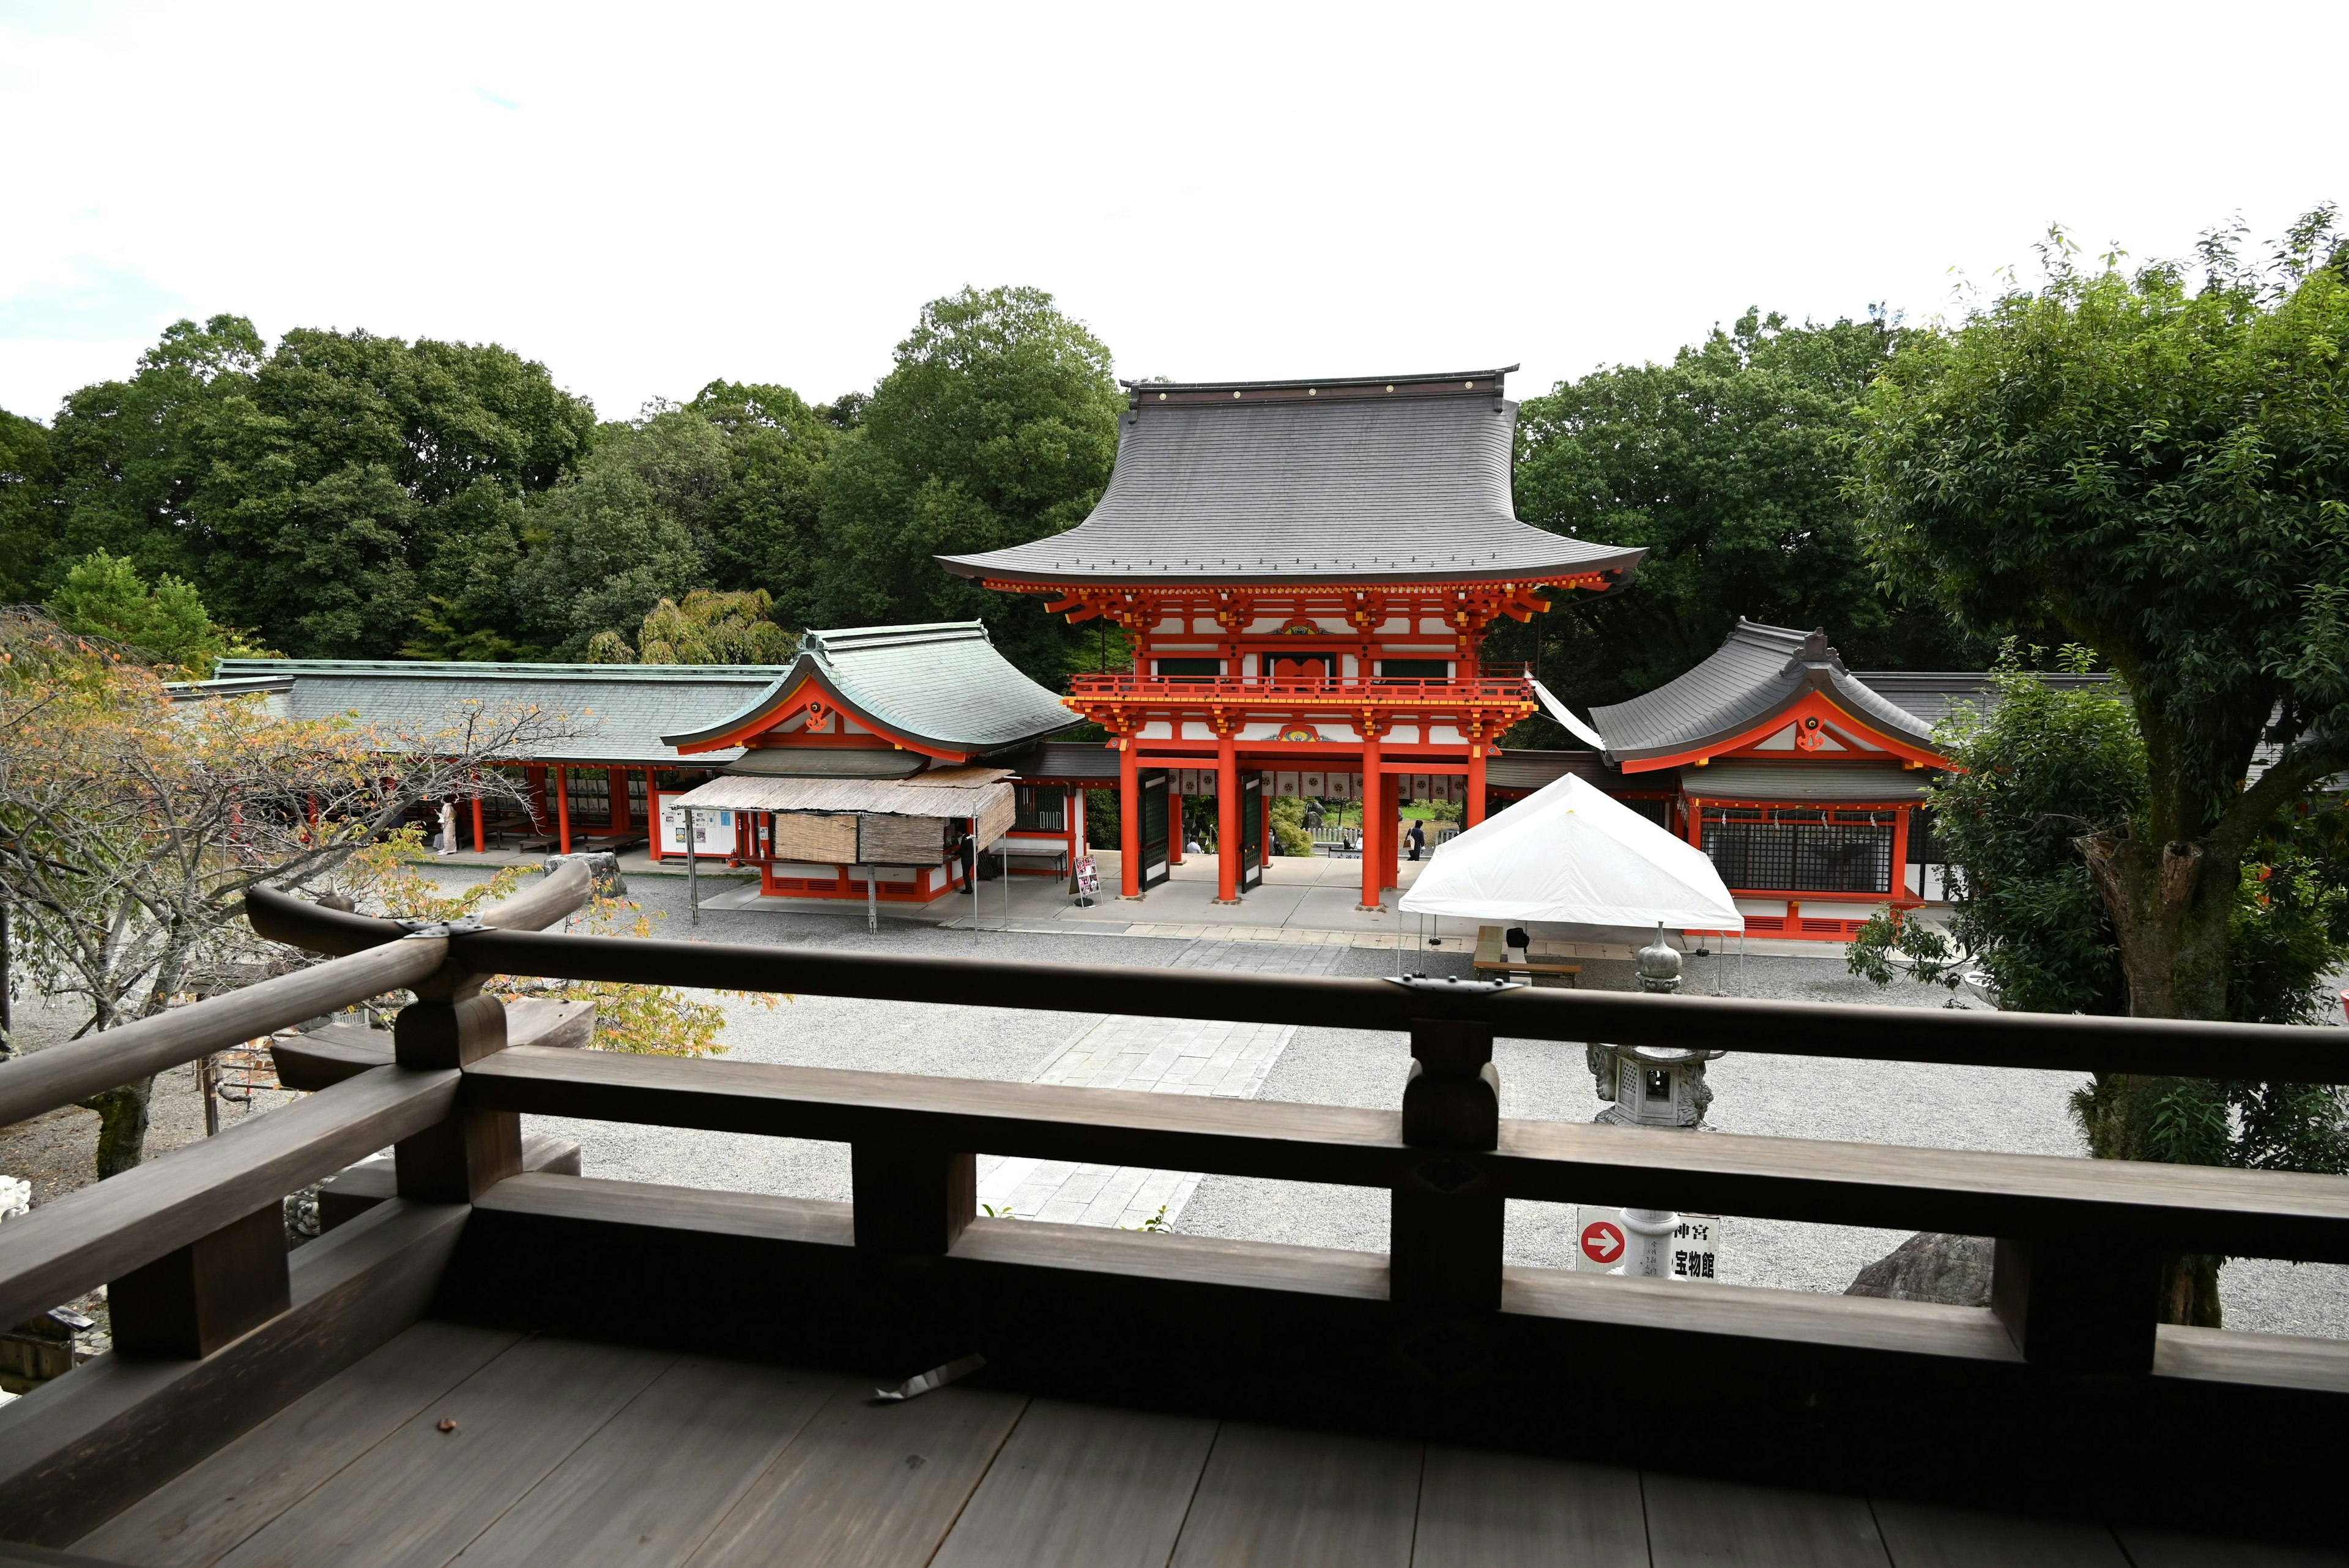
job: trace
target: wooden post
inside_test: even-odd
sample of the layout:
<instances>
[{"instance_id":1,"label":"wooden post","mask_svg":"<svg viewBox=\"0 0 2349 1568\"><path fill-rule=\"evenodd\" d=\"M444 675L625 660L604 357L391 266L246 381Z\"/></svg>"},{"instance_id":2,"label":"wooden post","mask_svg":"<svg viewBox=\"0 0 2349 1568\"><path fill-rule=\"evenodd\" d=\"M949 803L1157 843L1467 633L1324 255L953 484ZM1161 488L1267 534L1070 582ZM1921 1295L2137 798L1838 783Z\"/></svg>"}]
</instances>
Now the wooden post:
<instances>
[{"instance_id":1,"label":"wooden post","mask_svg":"<svg viewBox=\"0 0 2349 1568\"><path fill-rule=\"evenodd\" d=\"M1401 775L1385 775L1382 779L1381 795L1382 809L1381 826L1381 887L1382 890L1399 888L1401 836L1403 831L1400 815L1403 784Z\"/></svg>"},{"instance_id":2,"label":"wooden post","mask_svg":"<svg viewBox=\"0 0 2349 1568\"><path fill-rule=\"evenodd\" d=\"M396 1186L401 1197L436 1202L469 1202L500 1180L520 1172L522 1162L518 1113L461 1106L448 1119L395 1145ZM395 1020L393 1044L396 1061L402 1066L429 1069L458 1068L504 1049L507 1042L506 1013L501 999L480 992L487 976L464 972L450 962L416 984L417 1001L401 1009Z\"/></svg>"},{"instance_id":3,"label":"wooden post","mask_svg":"<svg viewBox=\"0 0 2349 1568\"><path fill-rule=\"evenodd\" d=\"M1259 789L1260 819L1259 855L1259 867L1268 869L1272 853L1273 839L1272 829L1272 794L1268 789Z\"/></svg>"},{"instance_id":4,"label":"wooden post","mask_svg":"<svg viewBox=\"0 0 2349 1568\"><path fill-rule=\"evenodd\" d=\"M627 786L627 770L617 766L606 770L610 794L611 827L615 833L626 832L630 826L629 803Z\"/></svg>"},{"instance_id":5,"label":"wooden post","mask_svg":"<svg viewBox=\"0 0 2349 1568\"><path fill-rule=\"evenodd\" d=\"M471 815L475 853L483 853L486 849L486 840L483 801L480 794L476 793L473 796L471 805Z\"/></svg>"},{"instance_id":6,"label":"wooden post","mask_svg":"<svg viewBox=\"0 0 2349 1568\"><path fill-rule=\"evenodd\" d=\"M1480 825L1486 816L1486 774L1487 767L1486 748L1481 742L1471 746L1466 784L1467 797L1464 813L1464 831Z\"/></svg>"},{"instance_id":7,"label":"wooden post","mask_svg":"<svg viewBox=\"0 0 2349 1568\"><path fill-rule=\"evenodd\" d=\"M562 854L571 854L571 827L568 798L566 769L557 765L553 771L554 786L556 801L559 847Z\"/></svg>"},{"instance_id":8,"label":"wooden post","mask_svg":"<svg viewBox=\"0 0 2349 1568\"><path fill-rule=\"evenodd\" d=\"M1183 865L1185 834L1184 828L1183 802L1185 797L1174 786L1176 776L1171 769L1167 800L1170 828L1169 844L1169 867Z\"/></svg>"},{"instance_id":9,"label":"wooden post","mask_svg":"<svg viewBox=\"0 0 2349 1568\"><path fill-rule=\"evenodd\" d=\"M1410 1169L1392 1193L1391 1217L1391 1298L1399 1304L1475 1311L1497 1310L1500 1299L1505 1202L1476 1167L1448 1153L1492 1150L1498 1143L1498 1077L1492 1062L1493 1031L1485 1023L1423 1019L1411 1025L1413 1062L1402 1096L1402 1138L1405 1146L1431 1150L1431 1158Z\"/></svg>"},{"instance_id":10,"label":"wooden post","mask_svg":"<svg viewBox=\"0 0 2349 1568\"><path fill-rule=\"evenodd\" d=\"M2151 1369L2155 1351L2160 1282L2160 1255L2152 1249L2106 1235L1999 1238L1994 1246L1992 1308L2028 1362L2062 1372L2144 1374Z\"/></svg>"},{"instance_id":11,"label":"wooden post","mask_svg":"<svg viewBox=\"0 0 2349 1568\"><path fill-rule=\"evenodd\" d=\"M1121 896L1129 898L1141 898L1141 805L1135 738L1130 734L1120 740L1121 871Z\"/></svg>"},{"instance_id":12,"label":"wooden post","mask_svg":"<svg viewBox=\"0 0 2349 1568\"><path fill-rule=\"evenodd\" d=\"M1361 761L1363 785L1359 794L1361 806L1361 899L1359 909L1368 911L1382 909L1381 883L1379 879L1378 822L1381 775L1380 772L1381 750L1375 730L1366 730Z\"/></svg>"},{"instance_id":13,"label":"wooden post","mask_svg":"<svg viewBox=\"0 0 2349 1568\"><path fill-rule=\"evenodd\" d=\"M645 770L647 785L647 822L649 857L656 867L664 860L662 811L658 802L657 772L649 767Z\"/></svg>"},{"instance_id":14,"label":"wooden post","mask_svg":"<svg viewBox=\"0 0 2349 1568\"><path fill-rule=\"evenodd\" d=\"M1218 888L1216 903L1228 905L1239 902L1243 838L1241 820L1241 794L1236 749L1236 733L1227 726L1218 737L1217 769L1217 836Z\"/></svg>"},{"instance_id":15,"label":"wooden post","mask_svg":"<svg viewBox=\"0 0 2349 1568\"><path fill-rule=\"evenodd\" d=\"M899 1254L943 1255L976 1216L976 1155L942 1152L929 1147L878 1138L854 1142L851 1148L854 1241L858 1248Z\"/></svg>"},{"instance_id":16,"label":"wooden post","mask_svg":"<svg viewBox=\"0 0 2349 1568\"><path fill-rule=\"evenodd\" d=\"M1897 809L1891 856L1890 895L1899 899L1906 895L1910 816L1909 808L1903 807ZM1923 893L1923 877L1920 867L1918 894L1920 898Z\"/></svg>"},{"instance_id":17,"label":"wooden post","mask_svg":"<svg viewBox=\"0 0 2349 1568\"><path fill-rule=\"evenodd\" d=\"M283 1204L275 1201L109 1283L108 1296L114 1347L124 1357L202 1358L288 1308L290 1294Z\"/></svg>"}]
</instances>

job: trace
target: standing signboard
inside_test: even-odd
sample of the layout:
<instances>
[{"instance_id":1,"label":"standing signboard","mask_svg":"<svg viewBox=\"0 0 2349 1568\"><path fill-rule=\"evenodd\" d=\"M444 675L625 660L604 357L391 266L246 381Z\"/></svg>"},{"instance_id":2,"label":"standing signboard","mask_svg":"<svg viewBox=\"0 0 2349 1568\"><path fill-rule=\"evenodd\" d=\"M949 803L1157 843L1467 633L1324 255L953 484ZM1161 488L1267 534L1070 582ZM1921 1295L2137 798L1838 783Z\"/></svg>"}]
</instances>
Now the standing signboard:
<instances>
[{"instance_id":1,"label":"standing signboard","mask_svg":"<svg viewBox=\"0 0 2349 1568\"><path fill-rule=\"evenodd\" d=\"M1571 1211L1571 1222L1575 1246L1573 1267L1579 1272L1616 1272L1623 1267L1631 1241L1619 1209L1585 1205ZM1718 1215L1680 1214L1677 1228L1668 1241L1665 1250L1671 1278L1702 1282L1717 1281L1725 1223Z\"/></svg>"},{"instance_id":2,"label":"standing signboard","mask_svg":"<svg viewBox=\"0 0 2349 1568\"><path fill-rule=\"evenodd\" d=\"M728 857L736 851L735 812L721 808L696 808L693 813L693 853L699 857ZM688 854L685 809L671 804L678 796L665 794L658 797L661 854L681 856Z\"/></svg>"}]
</instances>

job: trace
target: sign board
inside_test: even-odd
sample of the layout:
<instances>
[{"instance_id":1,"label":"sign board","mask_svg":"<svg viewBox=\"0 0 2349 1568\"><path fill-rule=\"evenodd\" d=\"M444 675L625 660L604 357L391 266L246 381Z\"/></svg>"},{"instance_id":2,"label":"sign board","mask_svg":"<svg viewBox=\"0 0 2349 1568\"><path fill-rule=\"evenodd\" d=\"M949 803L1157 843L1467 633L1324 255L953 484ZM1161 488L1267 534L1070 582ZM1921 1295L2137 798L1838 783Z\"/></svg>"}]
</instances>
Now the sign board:
<instances>
[{"instance_id":1,"label":"sign board","mask_svg":"<svg viewBox=\"0 0 2349 1568\"><path fill-rule=\"evenodd\" d=\"M1682 1214L1680 1226L1669 1241L1672 1277L1698 1281L1716 1281L1721 1242L1725 1222L1718 1216Z\"/></svg>"},{"instance_id":2,"label":"sign board","mask_svg":"<svg viewBox=\"0 0 2349 1568\"><path fill-rule=\"evenodd\" d=\"M1585 1220L1578 1210L1576 1268L1584 1271L1609 1271L1619 1266L1623 1262L1626 1248L1626 1235L1619 1220L1598 1217L1603 1212L1593 1209Z\"/></svg>"},{"instance_id":3,"label":"sign board","mask_svg":"<svg viewBox=\"0 0 2349 1568\"><path fill-rule=\"evenodd\" d=\"M727 808L694 808L694 854L706 857L726 857L733 853L736 843L735 812ZM661 848L663 855L685 855L688 848L685 836L685 808L668 804L675 796L664 795L660 797Z\"/></svg>"},{"instance_id":4,"label":"sign board","mask_svg":"<svg viewBox=\"0 0 2349 1568\"><path fill-rule=\"evenodd\" d=\"M1720 1216L1683 1214L1666 1248L1667 1272L1672 1278L1703 1282L1717 1280L1725 1224ZM1576 1210L1572 1217L1576 1247L1573 1265L1578 1271L1610 1272L1623 1266L1630 1241L1619 1210L1588 1205Z\"/></svg>"},{"instance_id":5,"label":"sign board","mask_svg":"<svg viewBox=\"0 0 2349 1568\"><path fill-rule=\"evenodd\" d=\"M1092 855L1084 855L1077 860L1074 870L1078 889L1081 895L1091 898L1098 894L1100 883L1096 864Z\"/></svg>"}]
</instances>

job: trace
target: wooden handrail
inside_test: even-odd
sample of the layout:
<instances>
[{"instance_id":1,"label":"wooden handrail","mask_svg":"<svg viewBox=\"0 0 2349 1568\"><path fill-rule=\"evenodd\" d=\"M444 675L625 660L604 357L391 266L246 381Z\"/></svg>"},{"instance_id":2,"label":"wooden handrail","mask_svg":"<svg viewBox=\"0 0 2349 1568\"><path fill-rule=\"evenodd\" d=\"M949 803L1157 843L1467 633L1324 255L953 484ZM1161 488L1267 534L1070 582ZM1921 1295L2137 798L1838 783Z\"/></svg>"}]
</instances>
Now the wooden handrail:
<instances>
[{"instance_id":1,"label":"wooden handrail","mask_svg":"<svg viewBox=\"0 0 2349 1568\"><path fill-rule=\"evenodd\" d=\"M14 1124L274 1031L414 983L437 970L449 952L444 938L410 934L398 923L335 911L267 888L254 888L246 898L248 919L264 937L309 950L350 955L0 1064L0 1126ZM483 927L533 931L565 916L586 900L592 879L583 864L573 862L480 918Z\"/></svg>"},{"instance_id":2,"label":"wooden handrail","mask_svg":"<svg viewBox=\"0 0 2349 1568\"><path fill-rule=\"evenodd\" d=\"M267 981L0 1064L0 1126L16 1123L372 996L409 986L438 969L448 949L442 939L418 937Z\"/></svg>"},{"instance_id":3,"label":"wooden handrail","mask_svg":"<svg viewBox=\"0 0 2349 1568\"><path fill-rule=\"evenodd\" d=\"M1425 1187L1540 1200L1629 1204L1818 1222L2002 1236L2107 1234L2166 1250L2349 1262L2349 1180L2292 1173L1807 1140L1505 1119L1495 1152L1437 1153L1403 1144L1398 1113L1345 1107L529 1047L513 1047L465 1067L466 1103L531 1114L844 1142L900 1141L945 1149L1392 1189Z\"/></svg>"},{"instance_id":4,"label":"wooden handrail","mask_svg":"<svg viewBox=\"0 0 2349 1568\"><path fill-rule=\"evenodd\" d=\"M484 932L453 936L454 952L474 971L998 1007L1398 1031L1419 1020L1445 1019L1486 1023L1502 1038L1680 1045L1699 1044L1804 1056L2281 1081L2349 1082L2349 1031L2313 1027L1760 1001L1523 987L1494 992L1467 984L1402 987L1393 981L864 953L752 944Z\"/></svg>"},{"instance_id":5,"label":"wooden handrail","mask_svg":"<svg viewBox=\"0 0 2349 1568\"><path fill-rule=\"evenodd\" d=\"M282 1109L154 1158L108 1180L78 1189L6 1222L0 1230L0 1322L12 1324L107 1282L275 1202L287 1193L446 1118L458 1101L458 1073L382 1067Z\"/></svg>"}]
</instances>

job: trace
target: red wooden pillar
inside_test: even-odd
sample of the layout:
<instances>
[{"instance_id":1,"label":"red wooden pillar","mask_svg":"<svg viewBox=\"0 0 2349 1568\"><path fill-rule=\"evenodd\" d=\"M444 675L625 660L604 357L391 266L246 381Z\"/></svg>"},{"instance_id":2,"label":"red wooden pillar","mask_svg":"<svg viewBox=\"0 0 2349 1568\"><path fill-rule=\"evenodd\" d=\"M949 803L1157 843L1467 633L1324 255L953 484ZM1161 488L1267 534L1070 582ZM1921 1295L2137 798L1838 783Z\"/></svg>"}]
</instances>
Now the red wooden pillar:
<instances>
[{"instance_id":1,"label":"red wooden pillar","mask_svg":"<svg viewBox=\"0 0 2349 1568\"><path fill-rule=\"evenodd\" d=\"M611 828L616 834L626 830L630 825L627 778L628 770L616 767L607 770L611 804Z\"/></svg>"},{"instance_id":2,"label":"red wooden pillar","mask_svg":"<svg viewBox=\"0 0 2349 1568\"><path fill-rule=\"evenodd\" d=\"M1218 738L1217 770L1217 820L1218 904L1238 903L1242 848L1241 804L1235 732L1227 727Z\"/></svg>"},{"instance_id":3,"label":"red wooden pillar","mask_svg":"<svg viewBox=\"0 0 2349 1568\"><path fill-rule=\"evenodd\" d=\"M571 828L568 799L566 768L557 766L553 769L553 784L556 804L559 851L566 855L571 853Z\"/></svg>"},{"instance_id":4,"label":"red wooden pillar","mask_svg":"<svg viewBox=\"0 0 2349 1568\"><path fill-rule=\"evenodd\" d=\"M543 767L526 768L527 791L531 807L532 826L534 831L543 831L551 819L551 812L547 796L547 770Z\"/></svg>"},{"instance_id":5,"label":"red wooden pillar","mask_svg":"<svg viewBox=\"0 0 2349 1568\"><path fill-rule=\"evenodd\" d=\"M1362 813L1361 846L1362 882L1361 909L1372 910L1382 908L1380 877L1381 807L1384 792L1381 786L1381 750L1376 731L1366 731L1361 761L1363 784L1361 792Z\"/></svg>"},{"instance_id":6,"label":"red wooden pillar","mask_svg":"<svg viewBox=\"0 0 2349 1568\"><path fill-rule=\"evenodd\" d=\"M471 815L475 853L485 853L486 844L483 800L480 794L476 793L472 797L471 805Z\"/></svg>"},{"instance_id":7,"label":"red wooden pillar","mask_svg":"<svg viewBox=\"0 0 2349 1568\"><path fill-rule=\"evenodd\" d=\"M1141 897L1141 804L1134 736L1129 735L1120 740L1121 869L1121 895L1132 899Z\"/></svg>"},{"instance_id":8,"label":"red wooden pillar","mask_svg":"<svg viewBox=\"0 0 2349 1568\"><path fill-rule=\"evenodd\" d=\"M1168 809L1170 827L1169 846L1169 865L1174 866L1183 864L1185 834L1184 828L1183 796L1174 786L1174 776L1170 769L1168 797Z\"/></svg>"},{"instance_id":9,"label":"red wooden pillar","mask_svg":"<svg viewBox=\"0 0 2349 1568\"><path fill-rule=\"evenodd\" d=\"M1467 795L1464 815L1464 828L1473 828L1485 821L1486 807L1486 774L1487 763L1485 745L1478 743L1471 746L1466 784Z\"/></svg>"},{"instance_id":10,"label":"red wooden pillar","mask_svg":"<svg viewBox=\"0 0 2349 1568\"><path fill-rule=\"evenodd\" d=\"M1907 896L1908 890L1906 879L1909 853L1910 810L1903 806L1897 811L1891 855L1890 883L1890 896L1897 899ZM1918 896L1923 895L1921 868Z\"/></svg>"},{"instance_id":11,"label":"red wooden pillar","mask_svg":"<svg viewBox=\"0 0 2349 1568\"><path fill-rule=\"evenodd\" d=\"M657 798L657 779L656 770L647 767L645 771L647 784L647 798L649 858L657 867L664 859L662 837L663 828L661 812Z\"/></svg>"},{"instance_id":12,"label":"red wooden pillar","mask_svg":"<svg viewBox=\"0 0 2349 1568\"><path fill-rule=\"evenodd\" d=\"M1272 796L1269 790L1259 790L1260 815L1259 867L1268 869L1273 849L1272 821Z\"/></svg>"},{"instance_id":13,"label":"red wooden pillar","mask_svg":"<svg viewBox=\"0 0 2349 1568\"><path fill-rule=\"evenodd\" d=\"M1403 883L1399 866L1402 859L1402 782L1398 774L1384 774L1379 780L1379 823L1382 824L1379 836L1379 888L1391 888Z\"/></svg>"}]
</instances>

